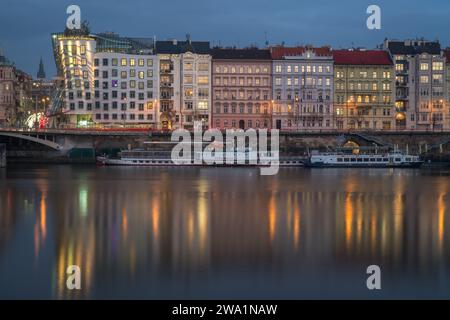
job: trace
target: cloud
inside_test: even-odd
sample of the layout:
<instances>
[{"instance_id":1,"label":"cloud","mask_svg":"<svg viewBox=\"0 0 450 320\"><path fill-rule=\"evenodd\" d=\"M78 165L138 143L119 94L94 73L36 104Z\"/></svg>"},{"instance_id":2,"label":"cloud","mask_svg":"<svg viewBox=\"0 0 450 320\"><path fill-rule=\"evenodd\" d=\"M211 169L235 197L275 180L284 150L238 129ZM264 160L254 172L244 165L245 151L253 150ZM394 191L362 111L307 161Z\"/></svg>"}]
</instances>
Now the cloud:
<instances>
[{"instance_id":1,"label":"cloud","mask_svg":"<svg viewBox=\"0 0 450 320\"><path fill-rule=\"evenodd\" d=\"M52 76L55 72L50 36L52 32L63 30L67 16L65 12L68 5L75 3L81 7L82 17L90 22L93 32L114 31L124 35L145 37L156 35L158 39L182 38L189 32L195 40L209 40L215 44L244 46L251 44L263 45L266 33L270 43L280 43L284 41L288 44L311 43L317 45L329 44L337 47L358 46L374 47L386 37L400 38L421 36L434 39L438 36L443 44L450 43L450 32L446 25L447 15L450 10L450 2L446 0L430 0L426 2L415 0L317 0L313 2L304 0L228 0L171 0L159 1L137 0L133 1L105 0L2 0L0 39L0 45L11 60L15 61L20 68L34 75L37 70L39 58L43 56L47 74ZM366 9L369 4L379 4L382 10L382 31L368 31L365 27Z\"/></svg>"}]
</instances>

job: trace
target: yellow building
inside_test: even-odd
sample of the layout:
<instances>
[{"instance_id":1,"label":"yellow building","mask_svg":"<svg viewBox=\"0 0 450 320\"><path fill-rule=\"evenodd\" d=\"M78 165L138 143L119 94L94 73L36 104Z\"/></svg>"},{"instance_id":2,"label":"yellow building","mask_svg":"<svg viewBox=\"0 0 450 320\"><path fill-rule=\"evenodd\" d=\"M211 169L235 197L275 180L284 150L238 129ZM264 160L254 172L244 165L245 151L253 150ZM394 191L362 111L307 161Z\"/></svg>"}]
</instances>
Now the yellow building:
<instances>
[{"instance_id":1,"label":"yellow building","mask_svg":"<svg viewBox=\"0 0 450 320\"><path fill-rule=\"evenodd\" d=\"M395 113L395 75L393 62L388 52L381 50L334 50L333 54L335 66L334 67L334 124L336 129L341 130L395 130L395 123L403 115Z\"/></svg>"}]
</instances>

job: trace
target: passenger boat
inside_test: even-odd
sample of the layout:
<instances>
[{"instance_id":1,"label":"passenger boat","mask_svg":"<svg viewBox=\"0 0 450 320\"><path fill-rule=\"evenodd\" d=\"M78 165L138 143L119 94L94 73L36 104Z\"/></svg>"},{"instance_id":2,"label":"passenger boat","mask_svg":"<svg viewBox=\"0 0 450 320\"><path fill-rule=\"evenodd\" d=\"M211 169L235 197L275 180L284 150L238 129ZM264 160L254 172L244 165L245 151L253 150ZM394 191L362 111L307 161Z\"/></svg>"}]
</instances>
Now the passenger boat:
<instances>
[{"instance_id":1,"label":"passenger boat","mask_svg":"<svg viewBox=\"0 0 450 320\"><path fill-rule=\"evenodd\" d=\"M309 156L308 160L304 165L308 167L346 167L350 168L354 167L375 168L415 168L420 167L423 163L418 156L403 153L399 151L394 151L394 152L366 154L356 154L352 153L350 154L341 152L321 153L313 154Z\"/></svg>"},{"instance_id":2,"label":"passenger boat","mask_svg":"<svg viewBox=\"0 0 450 320\"><path fill-rule=\"evenodd\" d=\"M270 152L256 152L246 148L245 150L225 151L215 153L215 156L224 159L222 163L214 164L214 157L205 155L200 152L193 152L193 158L186 160L178 159L174 162L171 157L171 151L153 151L142 149L125 150L121 151L118 158L112 158L105 156L101 156L97 157L97 165L104 165L129 166L217 166L268 166L272 165L287 166L303 166L303 159L296 157L292 157L280 159ZM225 161L229 158L234 161Z\"/></svg>"}]
</instances>

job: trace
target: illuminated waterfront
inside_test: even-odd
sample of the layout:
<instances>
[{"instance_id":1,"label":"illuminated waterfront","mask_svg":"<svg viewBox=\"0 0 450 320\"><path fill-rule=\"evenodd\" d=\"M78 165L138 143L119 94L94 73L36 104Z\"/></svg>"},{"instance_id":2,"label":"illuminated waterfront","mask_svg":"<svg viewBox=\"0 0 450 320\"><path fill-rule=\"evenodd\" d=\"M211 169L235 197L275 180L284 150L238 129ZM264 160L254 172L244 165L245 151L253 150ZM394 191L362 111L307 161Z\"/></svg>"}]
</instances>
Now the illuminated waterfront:
<instances>
[{"instance_id":1,"label":"illuminated waterfront","mask_svg":"<svg viewBox=\"0 0 450 320\"><path fill-rule=\"evenodd\" d=\"M259 169L239 168L159 168L72 166L11 166L0 172L0 298L249 298L450 297L450 227L449 205L450 171L374 169L281 169L277 176L259 176ZM80 265L82 272L82 290L78 292L65 289L65 267L73 264ZM382 292L369 292L365 286L367 265L378 264L382 270Z\"/></svg>"}]
</instances>

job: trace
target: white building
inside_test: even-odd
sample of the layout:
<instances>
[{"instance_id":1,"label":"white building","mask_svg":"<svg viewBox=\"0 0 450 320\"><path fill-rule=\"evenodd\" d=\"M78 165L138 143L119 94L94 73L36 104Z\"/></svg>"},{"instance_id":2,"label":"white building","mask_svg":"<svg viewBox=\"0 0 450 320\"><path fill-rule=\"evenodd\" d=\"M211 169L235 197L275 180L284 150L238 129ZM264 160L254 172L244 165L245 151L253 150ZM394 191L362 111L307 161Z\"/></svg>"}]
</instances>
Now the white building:
<instances>
[{"instance_id":1,"label":"white building","mask_svg":"<svg viewBox=\"0 0 450 320\"><path fill-rule=\"evenodd\" d=\"M286 131L308 131L331 130L333 126L333 58L330 48L326 47L319 48L305 47L271 47L273 77L272 81L273 89L273 127Z\"/></svg>"},{"instance_id":2,"label":"white building","mask_svg":"<svg viewBox=\"0 0 450 320\"><path fill-rule=\"evenodd\" d=\"M104 34L92 35L86 32L58 34L52 34L55 57L57 63L59 76L64 79L62 108L66 121L65 125L81 127L92 126L117 126L157 128L158 120L158 82L158 60L154 52L154 39L128 38L122 38L114 34Z\"/></svg>"},{"instance_id":3,"label":"white building","mask_svg":"<svg viewBox=\"0 0 450 320\"><path fill-rule=\"evenodd\" d=\"M160 93L160 120L161 128L166 129L174 129L179 128L192 129L195 121L202 121L204 130L209 128L211 119L211 58L209 42L203 42L191 41L188 35L186 41L171 40L169 41L156 41L156 48L160 69L159 73L160 81L159 87Z\"/></svg>"}]
</instances>

